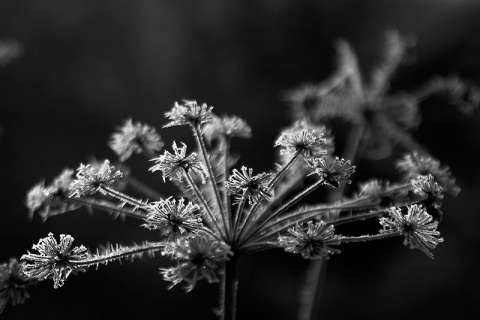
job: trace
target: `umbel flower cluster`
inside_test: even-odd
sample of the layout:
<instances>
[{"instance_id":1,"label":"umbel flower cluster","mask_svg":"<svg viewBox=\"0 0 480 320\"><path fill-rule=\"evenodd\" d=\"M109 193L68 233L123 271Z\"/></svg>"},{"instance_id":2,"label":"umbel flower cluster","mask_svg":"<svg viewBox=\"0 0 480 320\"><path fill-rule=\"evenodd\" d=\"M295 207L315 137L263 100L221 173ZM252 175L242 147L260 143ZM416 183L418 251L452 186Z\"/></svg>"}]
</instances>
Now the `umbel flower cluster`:
<instances>
[{"instance_id":1,"label":"umbel flower cluster","mask_svg":"<svg viewBox=\"0 0 480 320\"><path fill-rule=\"evenodd\" d=\"M370 86L362 82L353 50L343 41L339 46L340 64L337 72L324 83L300 88L288 96L294 112L294 120L291 126L283 130L273 145L278 151L278 164L270 172L256 172L251 168L237 164L237 159L230 152L232 138L251 138L252 131L245 121L235 116L219 116L213 113L213 107L190 100L178 101L165 115L168 121L163 127L184 126L191 130L196 143L194 148L176 140L168 149L154 127L128 119L112 136L108 144L117 156L116 160L82 164L76 170L66 169L48 185L42 181L28 192L26 202L31 216L37 213L44 219L84 207L142 221L142 227L159 232L159 241L130 246L114 245L92 252L82 245L73 246L73 236L48 234L18 261L14 259L0 266L0 312L8 302L21 304L28 296L25 288L40 281L52 280L55 288L62 287L70 275L86 271L91 267L117 260L138 258L159 253L172 259L175 265L160 270L170 288L181 283L188 292L202 279L210 283L221 282L222 301L219 314L225 319L234 319L238 261L245 255L278 247L310 260L327 260L333 254L339 254L341 244L399 237L408 248L417 249L433 259L432 250L443 241L437 228L442 217L441 204L444 191L456 195L459 190L448 168L442 165L415 142L407 130L415 126L417 99L410 95L386 96L387 81L399 63L409 43L397 33L389 34L386 62L375 72ZM356 168L352 163L359 157L358 149L379 157L399 143L406 149L404 157L396 162L404 180L395 182L374 179L362 183L350 197L341 196L346 184L351 184ZM151 162L150 172L178 186L181 196L162 196L133 177L125 161L135 154L144 154ZM344 119L351 133L355 152L344 151L344 157L336 155L328 120L335 117ZM353 236L336 232L339 225L365 220L377 219L378 233ZM333 191L329 202L306 205L303 200L311 193ZM129 196L129 188L144 193L146 200ZM428 94L450 88L447 84L438 85L434 89L428 85Z\"/></svg>"}]
</instances>

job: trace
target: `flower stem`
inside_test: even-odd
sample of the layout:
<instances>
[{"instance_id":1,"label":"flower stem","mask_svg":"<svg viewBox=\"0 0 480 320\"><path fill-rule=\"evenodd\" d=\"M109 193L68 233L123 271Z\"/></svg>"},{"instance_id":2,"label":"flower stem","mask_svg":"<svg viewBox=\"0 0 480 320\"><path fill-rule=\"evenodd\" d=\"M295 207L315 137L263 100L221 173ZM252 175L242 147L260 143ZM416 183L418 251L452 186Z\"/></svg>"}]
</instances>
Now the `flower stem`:
<instances>
[{"instance_id":1,"label":"flower stem","mask_svg":"<svg viewBox=\"0 0 480 320\"><path fill-rule=\"evenodd\" d=\"M194 133L194 137L196 138L198 146L201 151L210 177L210 181L215 195L216 201L218 205L222 222L225 227L225 232L227 236L230 231L229 225L227 223L225 219L225 210L223 201L220 195L215 176L206 148L205 143L201 134L200 125L191 126Z\"/></svg>"},{"instance_id":2,"label":"flower stem","mask_svg":"<svg viewBox=\"0 0 480 320\"><path fill-rule=\"evenodd\" d=\"M113 189L107 186L102 186L101 189L104 193L109 195L110 196L129 204L135 207L140 207L138 208L144 207L147 203L142 202L142 201L129 196L123 193Z\"/></svg>"},{"instance_id":3,"label":"flower stem","mask_svg":"<svg viewBox=\"0 0 480 320\"><path fill-rule=\"evenodd\" d=\"M142 193L146 196L152 199L158 200L162 198L166 198L166 197L156 191L134 177L130 175L129 174L127 181L128 185L129 185L134 189Z\"/></svg>"},{"instance_id":4,"label":"flower stem","mask_svg":"<svg viewBox=\"0 0 480 320\"><path fill-rule=\"evenodd\" d=\"M239 257L234 255L231 259L225 262L225 269L223 295L223 307L222 320L236 320L236 303L237 299L238 279L238 269Z\"/></svg>"},{"instance_id":5,"label":"flower stem","mask_svg":"<svg viewBox=\"0 0 480 320\"><path fill-rule=\"evenodd\" d=\"M76 204L87 207L94 208L108 212L124 214L125 216L137 219L142 220L146 217L146 214L140 211L136 210L129 210L119 207L114 206L114 205L96 200L89 199L75 198L66 198L66 202L67 201L71 203Z\"/></svg>"}]
</instances>

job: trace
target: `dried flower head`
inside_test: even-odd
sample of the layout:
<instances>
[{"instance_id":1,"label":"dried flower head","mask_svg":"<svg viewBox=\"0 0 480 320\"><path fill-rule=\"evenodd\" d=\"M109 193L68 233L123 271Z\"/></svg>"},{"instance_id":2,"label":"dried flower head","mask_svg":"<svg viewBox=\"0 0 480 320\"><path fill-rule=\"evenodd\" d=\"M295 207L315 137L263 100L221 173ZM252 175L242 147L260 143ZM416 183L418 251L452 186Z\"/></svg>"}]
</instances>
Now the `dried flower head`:
<instances>
[{"instance_id":1,"label":"dried flower head","mask_svg":"<svg viewBox=\"0 0 480 320\"><path fill-rule=\"evenodd\" d=\"M447 192L455 196L460 192L460 187L455 184L455 179L452 175L448 166L444 166L442 167L439 161L431 157L422 156L416 152L405 155L404 158L397 163L399 170L404 173L405 180L408 181L415 178L420 175L426 176L431 174L436 182Z\"/></svg>"},{"instance_id":2,"label":"dried flower head","mask_svg":"<svg viewBox=\"0 0 480 320\"><path fill-rule=\"evenodd\" d=\"M114 166L110 166L110 160L106 160L97 168L90 164L85 165L81 164L77 170L76 179L70 184L70 189L73 193L73 196L79 197L95 193L99 191L103 193L102 188L106 187L122 178L123 175L121 171L116 170Z\"/></svg>"},{"instance_id":3,"label":"dried flower head","mask_svg":"<svg viewBox=\"0 0 480 320\"><path fill-rule=\"evenodd\" d=\"M186 156L186 150L187 146L182 142L182 147L178 147L174 141L172 146L174 154L167 151L159 157L151 160L157 163L148 170L153 172L162 171L163 175L163 181L167 178L170 180L176 179L182 183L184 175L191 171L202 178L202 182L205 182L208 174L204 165L201 161L196 160L197 154L192 152L189 156Z\"/></svg>"},{"instance_id":4,"label":"dried flower head","mask_svg":"<svg viewBox=\"0 0 480 320\"><path fill-rule=\"evenodd\" d=\"M280 137L276 140L275 146L282 146L281 154L293 155L299 152L303 157L308 158L315 156L320 156L326 154L326 152L323 148L326 142L322 132L318 132L313 130L302 129L297 131L291 131L283 132Z\"/></svg>"},{"instance_id":5,"label":"dried flower head","mask_svg":"<svg viewBox=\"0 0 480 320\"><path fill-rule=\"evenodd\" d=\"M408 212L405 216L402 212L402 209L393 207L388 210L390 216L387 218L380 218L380 224L384 227L380 232L384 234L386 233L399 232L404 236L404 245L408 245L411 249L416 248L422 250L429 257L433 259L433 254L427 249L433 249L440 243L444 241L443 238L439 237L440 234L437 230L438 222L432 222L433 218L427 212L424 207L417 205L412 205L407 207Z\"/></svg>"},{"instance_id":6,"label":"dried flower head","mask_svg":"<svg viewBox=\"0 0 480 320\"><path fill-rule=\"evenodd\" d=\"M176 101L171 111L165 113L166 118L172 121L168 123L163 127L165 128L168 127L186 125L196 126L211 121L212 117L212 111L213 107L209 106L204 102L200 107L196 101L190 100L183 100L183 104L180 104Z\"/></svg>"},{"instance_id":7,"label":"dried flower head","mask_svg":"<svg viewBox=\"0 0 480 320\"><path fill-rule=\"evenodd\" d=\"M183 198L179 199L178 202L170 197L170 198L156 202L153 202L146 207L148 213L143 226L151 230L160 230L163 235L173 240L182 235L195 231L203 226L201 217L196 213L199 209L198 205L192 203L184 204L185 199Z\"/></svg>"},{"instance_id":8,"label":"dried flower head","mask_svg":"<svg viewBox=\"0 0 480 320\"><path fill-rule=\"evenodd\" d=\"M271 174L267 173L263 173L253 176L253 169L242 166L241 172L236 169L233 169L232 173L225 185L228 195L234 195L237 204L245 194L250 204L257 203L262 198L270 201L271 196L268 192L268 184L271 179Z\"/></svg>"},{"instance_id":9,"label":"dried flower head","mask_svg":"<svg viewBox=\"0 0 480 320\"><path fill-rule=\"evenodd\" d=\"M251 138L252 135L250 126L242 119L238 117L234 116L230 117L226 116L220 117L214 115L212 120L204 126L203 131L204 136L207 141L211 141L218 138L229 137Z\"/></svg>"},{"instance_id":10,"label":"dried flower head","mask_svg":"<svg viewBox=\"0 0 480 320\"><path fill-rule=\"evenodd\" d=\"M318 85L306 84L302 86L287 93L285 99L289 104L291 108L293 116L298 119L298 118L311 117L315 112L322 96Z\"/></svg>"},{"instance_id":11,"label":"dried flower head","mask_svg":"<svg viewBox=\"0 0 480 320\"><path fill-rule=\"evenodd\" d=\"M160 136L153 127L139 122L133 123L132 118L126 120L122 127L118 127L118 131L111 136L109 143L110 148L118 155L120 161L125 161L131 157L134 153L139 154L143 152L148 155L151 155L161 150L164 144L162 141Z\"/></svg>"},{"instance_id":12,"label":"dried flower head","mask_svg":"<svg viewBox=\"0 0 480 320\"><path fill-rule=\"evenodd\" d=\"M205 278L209 283L218 282L218 278L215 272L218 263L226 261L231 253L229 247L224 243L205 235L196 234L180 238L175 242L165 248L164 254L169 255L174 259L178 261L178 266L169 268L161 268L161 273L166 281L172 282L170 288L183 281L189 283L185 288L187 292L193 290L198 280Z\"/></svg>"},{"instance_id":13,"label":"dried flower head","mask_svg":"<svg viewBox=\"0 0 480 320\"><path fill-rule=\"evenodd\" d=\"M37 250L38 254L31 253L29 252L21 257L21 260L25 260L28 262L23 266L23 271L27 276L41 281L52 278L54 282L54 288L62 287L70 274L78 272L85 272L87 269L75 265L75 261L84 260L90 256L86 249L83 245L70 249L74 239L71 235L60 234L60 243L57 242L52 233L48 233L48 237L39 240L38 244L32 246L32 249Z\"/></svg>"},{"instance_id":14,"label":"dried flower head","mask_svg":"<svg viewBox=\"0 0 480 320\"><path fill-rule=\"evenodd\" d=\"M440 202L443 198L443 188L439 186L439 185L431 174L425 176L420 176L410 181L414 189L414 193L418 194L432 200L436 202Z\"/></svg>"},{"instance_id":15,"label":"dried flower head","mask_svg":"<svg viewBox=\"0 0 480 320\"><path fill-rule=\"evenodd\" d=\"M27 286L36 284L36 280L28 278L22 271L23 262L19 262L16 258L11 258L8 263L0 264L0 315L10 300L12 305L21 304L30 296L26 289Z\"/></svg>"},{"instance_id":16,"label":"dried flower head","mask_svg":"<svg viewBox=\"0 0 480 320\"><path fill-rule=\"evenodd\" d=\"M340 245L340 237L334 234L334 225L328 225L323 221L314 222L309 220L307 223L299 224L288 230L289 235L283 236L279 236L278 241L279 246L285 249L286 252L301 254L304 259L328 259L330 254L340 253L340 250L330 247L333 245Z\"/></svg>"},{"instance_id":17,"label":"dried flower head","mask_svg":"<svg viewBox=\"0 0 480 320\"><path fill-rule=\"evenodd\" d=\"M355 166L352 166L350 160L340 159L337 157L334 159L329 160L325 157L320 158L316 158L309 161L309 166L314 172L310 174L318 174L324 181L324 183L336 188L340 187L340 182L351 183L350 177L355 171Z\"/></svg>"},{"instance_id":18,"label":"dried flower head","mask_svg":"<svg viewBox=\"0 0 480 320\"><path fill-rule=\"evenodd\" d=\"M50 185L46 186L43 180L27 192L26 205L29 210L29 216L32 217L34 212L38 212L41 217L45 219L49 216L77 209L78 205L70 203L67 200L72 193L69 188L73 180L73 175L74 171L70 169L64 169L60 175L54 179Z\"/></svg>"}]
</instances>

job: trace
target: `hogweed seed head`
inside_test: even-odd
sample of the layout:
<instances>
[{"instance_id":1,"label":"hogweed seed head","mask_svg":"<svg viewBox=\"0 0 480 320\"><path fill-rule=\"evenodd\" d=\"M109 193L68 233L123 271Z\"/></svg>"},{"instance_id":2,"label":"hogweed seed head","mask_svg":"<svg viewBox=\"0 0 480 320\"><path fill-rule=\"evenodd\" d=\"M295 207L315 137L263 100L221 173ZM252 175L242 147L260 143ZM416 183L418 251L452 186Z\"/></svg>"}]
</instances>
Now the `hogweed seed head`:
<instances>
[{"instance_id":1,"label":"hogweed seed head","mask_svg":"<svg viewBox=\"0 0 480 320\"><path fill-rule=\"evenodd\" d=\"M174 240L180 236L195 231L203 226L201 216L195 213L200 210L199 209L198 205L192 203L184 204L185 199L183 198L179 199L178 202L170 197L170 198L149 204L146 209L148 213L143 226L151 230L160 230L163 236L167 236L169 240Z\"/></svg>"},{"instance_id":2,"label":"hogweed seed head","mask_svg":"<svg viewBox=\"0 0 480 320\"><path fill-rule=\"evenodd\" d=\"M192 152L189 156L186 156L186 150L187 146L182 142L182 147L178 147L174 141L172 147L174 152L173 154L167 151L159 157L151 160L157 163L148 170L153 172L162 171L164 182L168 177L170 181L175 179L181 182L183 181L184 174L190 173L190 171L201 177L203 184L208 176L207 170L201 161L196 160L197 154Z\"/></svg>"},{"instance_id":3,"label":"hogweed seed head","mask_svg":"<svg viewBox=\"0 0 480 320\"><path fill-rule=\"evenodd\" d=\"M102 188L110 185L123 177L123 173L115 168L114 166L110 166L110 160L105 160L100 166L96 167L90 164L85 165L81 164L77 171L76 178L69 187L75 197L81 197L98 192L102 192Z\"/></svg>"},{"instance_id":4,"label":"hogweed seed head","mask_svg":"<svg viewBox=\"0 0 480 320\"><path fill-rule=\"evenodd\" d=\"M289 131L282 133L280 137L276 140L275 146L282 146L281 154L287 154L292 156L297 153L300 153L303 157L308 158L315 156L320 156L326 154L326 152L323 148L326 142L326 138L323 138L323 133L312 130L303 129L296 131Z\"/></svg>"},{"instance_id":5,"label":"hogweed seed head","mask_svg":"<svg viewBox=\"0 0 480 320\"><path fill-rule=\"evenodd\" d=\"M25 287L38 283L35 279L28 278L22 271L24 262L20 262L15 258L11 258L8 263L0 264L0 315L10 300L12 305L21 304L30 296Z\"/></svg>"},{"instance_id":6,"label":"hogweed seed head","mask_svg":"<svg viewBox=\"0 0 480 320\"><path fill-rule=\"evenodd\" d=\"M397 162L397 166L400 171L404 173L405 180L410 180L415 178L420 175L426 175L431 174L436 182L447 192L455 196L460 192L460 187L455 184L455 179L452 175L448 166L444 166L442 167L439 161L431 157L421 156L419 153L415 152L410 154L405 155L403 159Z\"/></svg>"},{"instance_id":7,"label":"hogweed seed head","mask_svg":"<svg viewBox=\"0 0 480 320\"><path fill-rule=\"evenodd\" d=\"M166 281L172 282L170 288L183 281L187 282L186 291L191 291L195 286L198 280L205 278L209 283L218 282L218 278L215 272L218 263L226 261L231 253L229 246L206 235L197 234L180 238L175 242L165 248L164 255L170 255L173 259L178 261L178 266L169 268L161 268L161 273Z\"/></svg>"},{"instance_id":8,"label":"hogweed seed head","mask_svg":"<svg viewBox=\"0 0 480 320\"><path fill-rule=\"evenodd\" d=\"M225 185L228 195L234 195L236 203L238 203L245 192L250 205L256 203L262 198L266 199L267 201L271 199L271 194L268 193L268 183L270 182L272 174L267 173L263 173L253 176L253 169L242 166L241 172L236 169L233 169L232 173Z\"/></svg>"},{"instance_id":9,"label":"hogweed seed head","mask_svg":"<svg viewBox=\"0 0 480 320\"><path fill-rule=\"evenodd\" d=\"M438 203L444 198L443 193L443 188L439 186L439 185L431 174L426 175L428 176L419 176L415 179L411 180L411 183L414 189L414 193L424 196Z\"/></svg>"},{"instance_id":10,"label":"hogweed seed head","mask_svg":"<svg viewBox=\"0 0 480 320\"><path fill-rule=\"evenodd\" d=\"M187 125L196 126L208 122L212 120L212 109L214 108L204 103L200 106L193 100L183 100L183 104L179 104L178 102L175 102L174 106L169 112L165 113L167 119L172 121L168 123L163 127L165 128L175 126Z\"/></svg>"},{"instance_id":11,"label":"hogweed seed head","mask_svg":"<svg viewBox=\"0 0 480 320\"><path fill-rule=\"evenodd\" d=\"M116 153L122 163L123 162L130 158L134 153L138 154L142 153L153 154L161 150L164 144L161 139L160 135L156 132L155 128L149 127L151 126L139 122L133 123L132 118L126 120L122 127L118 127L118 132L112 134L111 138L108 144L112 150Z\"/></svg>"},{"instance_id":12,"label":"hogweed seed head","mask_svg":"<svg viewBox=\"0 0 480 320\"><path fill-rule=\"evenodd\" d=\"M226 116L220 117L214 115L212 121L206 124L202 130L205 138L208 142L218 138L227 137L251 138L252 135L250 126L242 119L238 117L234 116L230 117Z\"/></svg>"},{"instance_id":13,"label":"hogweed seed head","mask_svg":"<svg viewBox=\"0 0 480 320\"><path fill-rule=\"evenodd\" d=\"M278 241L279 246L285 249L286 252L301 254L304 259L328 259L330 254L340 253L340 250L330 247L333 245L340 245L340 237L334 234L334 225L328 225L323 221L314 222L309 220L307 223L300 224L288 230L289 235L283 236L279 236Z\"/></svg>"},{"instance_id":14,"label":"hogweed seed head","mask_svg":"<svg viewBox=\"0 0 480 320\"><path fill-rule=\"evenodd\" d=\"M440 243L444 241L443 238L439 237L440 234L437 230L438 222L432 222L433 218L427 212L424 207L417 205L412 205L407 207L408 212L405 216L402 212L402 209L393 207L388 210L390 216L387 218L380 218L380 223L384 228L379 232L384 234L388 233L399 232L404 236L404 245L407 245L411 248L419 249L425 253L429 257L433 259L433 254L427 249L433 249Z\"/></svg>"},{"instance_id":15,"label":"hogweed seed head","mask_svg":"<svg viewBox=\"0 0 480 320\"><path fill-rule=\"evenodd\" d=\"M37 250L38 254L28 252L20 258L27 261L23 268L24 275L41 281L47 279L53 278L54 284L54 288L62 287L71 273L82 272L87 270L83 267L76 266L74 262L88 258L90 255L87 250L83 245L71 248L74 238L69 235L61 234L59 244L51 232L47 237L39 240L38 244L32 246L32 249Z\"/></svg>"},{"instance_id":16,"label":"hogweed seed head","mask_svg":"<svg viewBox=\"0 0 480 320\"><path fill-rule=\"evenodd\" d=\"M310 175L314 174L318 174L324 181L324 183L336 188L340 187L340 182L351 183L350 177L355 171L355 166L352 166L350 160L340 159L337 157L334 159L329 160L325 157L320 158L316 158L309 161L309 166L313 171Z\"/></svg>"}]
</instances>

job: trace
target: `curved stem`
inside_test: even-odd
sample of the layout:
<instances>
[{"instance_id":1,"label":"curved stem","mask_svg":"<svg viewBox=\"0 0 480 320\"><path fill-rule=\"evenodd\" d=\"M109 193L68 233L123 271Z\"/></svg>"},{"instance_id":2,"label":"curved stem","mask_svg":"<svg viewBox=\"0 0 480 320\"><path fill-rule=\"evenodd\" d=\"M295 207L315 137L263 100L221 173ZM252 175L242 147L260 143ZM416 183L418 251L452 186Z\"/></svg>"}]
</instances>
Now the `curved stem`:
<instances>
[{"instance_id":1,"label":"curved stem","mask_svg":"<svg viewBox=\"0 0 480 320\"><path fill-rule=\"evenodd\" d=\"M128 210L123 208L119 208L113 205L105 203L100 202L97 200L93 200L91 199L87 200L79 198L66 198L66 201L87 207L91 207L108 212L117 212L123 214L128 217L133 218L140 220L145 220L143 219L147 216L143 213L141 213L136 210Z\"/></svg>"},{"instance_id":2,"label":"curved stem","mask_svg":"<svg viewBox=\"0 0 480 320\"><path fill-rule=\"evenodd\" d=\"M193 132L199 148L201 151L210 177L210 181L214 192L217 204L219 208L221 219L222 217L222 222L225 227L225 232L227 236L230 233L229 226L226 221L224 204L220 195L215 176L206 148L200 128L200 125L192 125Z\"/></svg>"},{"instance_id":3,"label":"curved stem","mask_svg":"<svg viewBox=\"0 0 480 320\"><path fill-rule=\"evenodd\" d=\"M207 215L205 220L214 226L222 237L226 237L222 230L219 226L216 219L207 202L196 185L195 184L191 176L188 172L185 172L185 175L189 184L197 198L198 198L205 210L206 215Z\"/></svg>"},{"instance_id":4,"label":"curved stem","mask_svg":"<svg viewBox=\"0 0 480 320\"><path fill-rule=\"evenodd\" d=\"M144 207L147 203L142 202L142 201L129 196L123 193L106 186L102 186L101 189L104 193L110 195L110 196L129 204L135 207Z\"/></svg>"}]
</instances>

